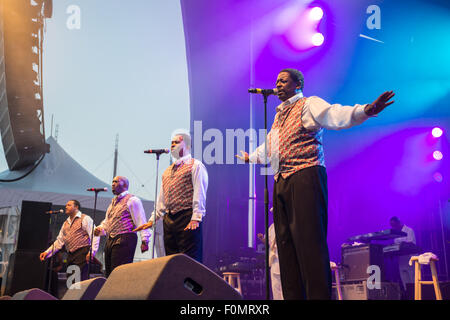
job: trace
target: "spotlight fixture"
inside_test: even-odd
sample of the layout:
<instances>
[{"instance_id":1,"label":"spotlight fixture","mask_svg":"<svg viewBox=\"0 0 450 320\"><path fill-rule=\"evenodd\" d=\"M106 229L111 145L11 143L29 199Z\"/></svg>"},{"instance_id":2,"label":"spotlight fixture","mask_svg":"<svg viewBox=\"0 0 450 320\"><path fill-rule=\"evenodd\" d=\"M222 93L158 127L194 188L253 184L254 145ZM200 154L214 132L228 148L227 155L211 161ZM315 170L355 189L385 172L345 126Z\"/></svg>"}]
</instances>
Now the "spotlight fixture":
<instances>
[{"instance_id":1,"label":"spotlight fixture","mask_svg":"<svg viewBox=\"0 0 450 320\"><path fill-rule=\"evenodd\" d=\"M436 127L432 129L432 133L433 137L438 138L442 136L443 132L443 130L441 128L437 127Z\"/></svg>"},{"instance_id":2,"label":"spotlight fixture","mask_svg":"<svg viewBox=\"0 0 450 320\"><path fill-rule=\"evenodd\" d=\"M436 151L433 152L433 157L435 160L439 160L438 161L443 159L443 155L441 151L436 150Z\"/></svg>"}]
</instances>

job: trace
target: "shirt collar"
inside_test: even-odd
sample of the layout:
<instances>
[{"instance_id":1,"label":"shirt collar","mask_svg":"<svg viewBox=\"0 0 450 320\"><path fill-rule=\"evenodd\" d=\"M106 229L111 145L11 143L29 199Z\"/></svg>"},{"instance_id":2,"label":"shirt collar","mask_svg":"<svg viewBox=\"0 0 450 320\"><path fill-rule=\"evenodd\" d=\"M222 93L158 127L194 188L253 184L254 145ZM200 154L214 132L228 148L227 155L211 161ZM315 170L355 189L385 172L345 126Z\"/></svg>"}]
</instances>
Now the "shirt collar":
<instances>
[{"instance_id":1,"label":"shirt collar","mask_svg":"<svg viewBox=\"0 0 450 320\"><path fill-rule=\"evenodd\" d=\"M116 196L116 198L122 198L130 192L127 190L123 192Z\"/></svg>"},{"instance_id":2,"label":"shirt collar","mask_svg":"<svg viewBox=\"0 0 450 320\"><path fill-rule=\"evenodd\" d=\"M187 161L191 159L191 154L188 154L180 158L175 161L175 165L177 165L177 166L181 164L181 163L185 163Z\"/></svg>"},{"instance_id":3,"label":"shirt collar","mask_svg":"<svg viewBox=\"0 0 450 320\"><path fill-rule=\"evenodd\" d=\"M80 219L82 214L81 211L78 211L74 217L72 221L70 217L67 218L68 223L71 225L75 220L78 216Z\"/></svg>"},{"instance_id":4,"label":"shirt collar","mask_svg":"<svg viewBox=\"0 0 450 320\"><path fill-rule=\"evenodd\" d=\"M283 102L279 105L277 106L276 111L278 112L284 110L284 108L288 106L293 104L303 97L303 93L301 91L295 95L287 100Z\"/></svg>"}]
</instances>

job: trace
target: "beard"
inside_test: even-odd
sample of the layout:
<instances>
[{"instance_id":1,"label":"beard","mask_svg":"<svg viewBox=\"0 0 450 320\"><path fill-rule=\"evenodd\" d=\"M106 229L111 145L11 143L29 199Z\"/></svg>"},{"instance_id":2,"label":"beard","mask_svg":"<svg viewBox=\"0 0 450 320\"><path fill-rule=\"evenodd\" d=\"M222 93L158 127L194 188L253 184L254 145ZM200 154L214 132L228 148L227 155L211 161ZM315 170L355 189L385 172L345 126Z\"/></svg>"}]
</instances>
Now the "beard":
<instances>
[{"instance_id":1,"label":"beard","mask_svg":"<svg viewBox=\"0 0 450 320\"><path fill-rule=\"evenodd\" d=\"M181 146L179 144L178 146L171 150L171 154L174 159L178 160L180 157Z\"/></svg>"}]
</instances>

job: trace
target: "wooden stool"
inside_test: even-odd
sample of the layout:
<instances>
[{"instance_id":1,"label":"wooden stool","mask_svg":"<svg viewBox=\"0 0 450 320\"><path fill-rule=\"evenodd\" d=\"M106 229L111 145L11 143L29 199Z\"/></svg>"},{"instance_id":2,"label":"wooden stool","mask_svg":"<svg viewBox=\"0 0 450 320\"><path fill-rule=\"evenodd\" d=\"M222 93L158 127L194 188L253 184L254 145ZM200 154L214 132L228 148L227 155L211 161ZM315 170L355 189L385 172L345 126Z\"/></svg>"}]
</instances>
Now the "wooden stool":
<instances>
[{"instance_id":1,"label":"wooden stool","mask_svg":"<svg viewBox=\"0 0 450 320\"><path fill-rule=\"evenodd\" d=\"M333 273L334 271L336 282L336 283L332 285L337 289L338 300L343 300L342 295L340 280L339 271L339 267L334 262L330 261L330 268Z\"/></svg>"},{"instance_id":2,"label":"wooden stool","mask_svg":"<svg viewBox=\"0 0 450 320\"><path fill-rule=\"evenodd\" d=\"M223 279L232 287L236 290L242 295L242 292L240 278L240 273L236 272L224 272L223 275Z\"/></svg>"},{"instance_id":3,"label":"wooden stool","mask_svg":"<svg viewBox=\"0 0 450 320\"><path fill-rule=\"evenodd\" d=\"M415 300L422 300L422 285L434 285L435 294L436 296L436 300L442 300L442 297L440 289L436 270L435 263L438 259L430 258L430 267L432 275L432 281L423 281L421 273L421 264L419 261L419 256L412 256L409 263L414 262L415 264Z\"/></svg>"}]
</instances>

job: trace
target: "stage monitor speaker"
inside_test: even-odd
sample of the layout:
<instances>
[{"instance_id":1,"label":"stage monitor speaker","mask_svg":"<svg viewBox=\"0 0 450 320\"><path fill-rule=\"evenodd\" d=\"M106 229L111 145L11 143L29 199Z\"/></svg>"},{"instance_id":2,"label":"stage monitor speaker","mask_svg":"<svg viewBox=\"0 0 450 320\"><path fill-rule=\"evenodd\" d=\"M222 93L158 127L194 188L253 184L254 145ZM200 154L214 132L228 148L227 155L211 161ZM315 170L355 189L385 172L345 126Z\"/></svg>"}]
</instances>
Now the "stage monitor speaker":
<instances>
[{"instance_id":1,"label":"stage monitor speaker","mask_svg":"<svg viewBox=\"0 0 450 320\"><path fill-rule=\"evenodd\" d=\"M98 294L95 300L207 300L238 300L243 299L241 295L220 277L207 267L187 256L183 254L177 254L140 262L123 265L114 269Z\"/></svg>"},{"instance_id":2,"label":"stage monitor speaker","mask_svg":"<svg viewBox=\"0 0 450 320\"><path fill-rule=\"evenodd\" d=\"M12 300L58 300L57 298L40 289L34 288L31 289L22 291L15 294L14 295L11 299Z\"/></svg>"},{"instance_id":3,"label":"stage monitor speaker","mask_svg":"<svg viewBox=\"0 0 450 320\"><path fill-rule=\"evenodd\" d=\"M46 214L46 211L50 211L53 203L46 202L26 201L22 201L22 205L20 219L19 232L17 246L17 250L36 251L42 252L48 248L49 242L49 230L50 214Z\"/></svg>"},{"instance_id":4,"label":"stage monitor speaker","mask_svg":"<svg viewBox=\"0 0 450 320\"><path fill-rule=\"evenodd\" d=\"M371 274L367 272L367 267L375 265L379 267L381 272L380 277L381 277L380 281L384 281L384 274L383 269L384 266L382 245L366 244L358 246L344 247L343 246L342 251L343 279L345 281L360 281L367 280Z\"/></svg>"},{"instance_id":5,"label":"stage monitor speaker","mask_svg":"<svg viewBox=\"0 0 450 320\"><path fill-rule=\"evenodd\" d=\"M61 300L94 300L106 281L106 278L102 277L97 277L95 278L79 282L72 285L66 292Z\"/></svg>"},{"instance_id":6,"label":"stage monitor speaker","mask_svg":"<svg viewBox=\"0 0 450 320\"><path fill-rule=\"evenodd\" d=\"M45 289L47 284L47 280L46 276L47 270L47 261L41 262L39 258L40 251L29 251L15 250L17 251L11 255L9 261L7 279L5 289L5 294L11 296L18 292L32 288Z\"/></svg>"}]
</instances>

